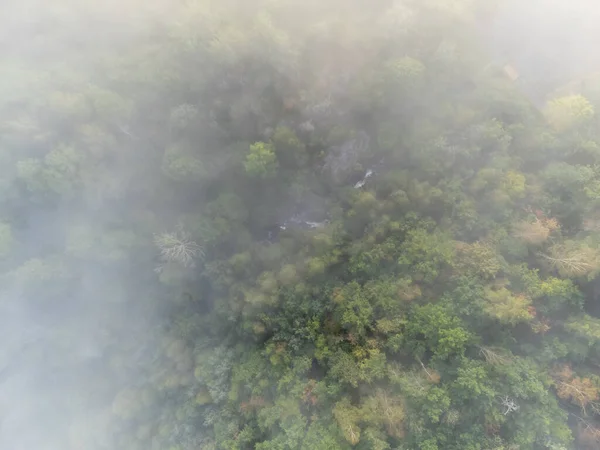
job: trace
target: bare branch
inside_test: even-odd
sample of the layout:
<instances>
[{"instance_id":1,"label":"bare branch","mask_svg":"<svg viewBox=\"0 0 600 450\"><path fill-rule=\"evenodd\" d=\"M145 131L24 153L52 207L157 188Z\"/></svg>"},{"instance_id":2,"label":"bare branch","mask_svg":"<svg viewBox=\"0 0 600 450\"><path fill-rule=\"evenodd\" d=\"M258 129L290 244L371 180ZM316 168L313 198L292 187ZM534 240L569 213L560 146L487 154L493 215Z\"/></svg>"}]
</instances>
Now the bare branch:
<instances>
[{"instance_id":1,"label":"bare branch","mask_svg":"<svg viewBox=\"0 0 600 450\"><path fill-rule=\"evenodd\" d=\"M510 358L502 354L501 355L502 350L491 347L479 346L479 354L489 363L493 365L504 365L510 363Z\"/></svg>"},{"instance_id":2,"label":"bare branch","mask_svg":"<svg viewBox=\"0 0 600 450\"><path fill-rule=\"evenodd\" d=\"M160 257L164 264L175 263L179 264L184 267L189 268L195 267L195 260L204 257L204 252L202 247L192 240L190 236L179 226L177 230L173 232L166 232L154 236L154 242L160 251Z\"/></svg>"},{"instance_id":3,"label":"bare branch","mask_svg":"<svg viewBox=\"0 0 600 450\"><path fill-rule=\"evenodd\" d=\"M520 407L515 401L507 396L505 396L501 398L501 402L502 406L506 408L506 409L503 414L507 415L512 412L518 411Z\"/></svg>"},{"instance_id":4,"label":"bare branch","mask_svg":"<svg viewBox=\"0 0 600 450\"><path fill-rule=\"evenodd\" d=\"M593 265L583 260L581 255L576 254L572 256L559 258L552 257L541 252L539 255L549 261L552 266L558 270L570 273L577 275L584 275L589 271L593 269Z\"/></svg>"}]
</instances>

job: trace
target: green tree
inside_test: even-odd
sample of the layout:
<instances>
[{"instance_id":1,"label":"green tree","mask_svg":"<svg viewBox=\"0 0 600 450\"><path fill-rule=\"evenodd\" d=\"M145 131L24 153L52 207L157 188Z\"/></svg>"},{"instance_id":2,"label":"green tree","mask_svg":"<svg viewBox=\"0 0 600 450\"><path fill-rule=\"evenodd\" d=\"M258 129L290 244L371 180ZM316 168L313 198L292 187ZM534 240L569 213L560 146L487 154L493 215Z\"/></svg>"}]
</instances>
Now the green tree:
<instances>
[{"instance_id":1,"label":"green tree","mask_svg":"<svg viewBox=\"0 0 600 450\"><path fill-rule=\"evenodd\" d=\"M252 177L264 179L272 177L276 174L278 167L277 157L272 144L262 142L258 142L251 145L250 150L246 157L244 164L245 169L247 174Z\"/></svg>"}]
</instances>

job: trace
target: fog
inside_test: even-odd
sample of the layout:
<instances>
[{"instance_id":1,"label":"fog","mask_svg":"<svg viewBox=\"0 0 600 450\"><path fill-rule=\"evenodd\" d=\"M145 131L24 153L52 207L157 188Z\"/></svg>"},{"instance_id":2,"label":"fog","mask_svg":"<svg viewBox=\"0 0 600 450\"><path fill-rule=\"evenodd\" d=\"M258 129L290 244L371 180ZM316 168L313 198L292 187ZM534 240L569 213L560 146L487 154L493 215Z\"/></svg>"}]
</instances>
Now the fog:
<instances>
[{"instance_id":1,"label":"fog","mask_svg":"<svg viewBox=\"0 0 600 450\"><path fill-rule=\"evenodd\" d=\"M525 3L510 1L503 3L498 14L494 19L490 34L485 36L492 54L497 58L513 64L520 73L524 88L542 102L552 89L598 71L600 64L600 57L592 48L599 37L599 31L595 25L600 14L600 9L595 2L587 0L566 1L558 0L537 0Z\"/></svg>"},{"instance_id":2,"label":"fog","mask_svg":"<svg viewBox=\"0 0 600 450\"><path fill-rule=\"evenodd\" d=\"M251 438L238 445L221 439L225 425L211 437L194 434L194 427L209 427L226 408L217 408L220 387L207 374L243 372L234 368L239 348L253 339L238 336L260 330L258 308L269 304L269 272L281 276L278 255L294 247L295 233L321 233L321 243L313 244L317 256L337 235L340 218L360 217L370 199L353 199L384 179L401 158L382 152L372 124L387 118L354 112L374 99L351 78L382 55L396 53L393 47L375 51L383 34L398 35L404 54L411 55L412 47L430 45L425 37L403 38L414 29L436 29L424 13L413 13L417 0L347 1L331 1L274 0L270 1L4 0L0 17L0 261L2 275L0 306L0 446L1 450L254 448ZM491 65L516 69L515 89L540 109L558 92L577 95L588 77L600 71L600 5L592 0L550 0L490 2L431 0L431 10L467 15L472 31L450 39L462 46L465 38L474 46L473 79ZM288 161L279 155L277 164L290 188L269 187L269 161L257 168L243 156L252 142L276 140L276 126L292 128L303 144L287 139L290 148L324 148L298 176L291 168L306 164L296 152ZM239 280L255 269L243 261L246 253L260 259L266 268L256 276L255 290ZM189 413L183 399L198 398L208 390L212 405ZM266 43L248 41L245 32L259 22ZM351 123L354 134L333 139L327 130ZM240 178L241 169L258 172L255 185ZM189 254L174 264L174 240ZM268 98L277 94L292 106L279 107ZM369 227L361 222L347 234L354 237ZM299 268L302 251L284 261ZM202 358L219 361L202 372ZM356 200L355 217L342 212ZM223 293L228 283L237 289L228 299ZM247 306L238 307L233 299L245 296ZM273 443L272 448L311 448ZM237 437L245 428L244 419L238 419ZM321 39L330 43L328 48L313 45ZM262 64L271 70L255 76ZM197 52L196 42L210 42ZM298 57L305 45L311 50Z\"/></svg>"}]
</instances>

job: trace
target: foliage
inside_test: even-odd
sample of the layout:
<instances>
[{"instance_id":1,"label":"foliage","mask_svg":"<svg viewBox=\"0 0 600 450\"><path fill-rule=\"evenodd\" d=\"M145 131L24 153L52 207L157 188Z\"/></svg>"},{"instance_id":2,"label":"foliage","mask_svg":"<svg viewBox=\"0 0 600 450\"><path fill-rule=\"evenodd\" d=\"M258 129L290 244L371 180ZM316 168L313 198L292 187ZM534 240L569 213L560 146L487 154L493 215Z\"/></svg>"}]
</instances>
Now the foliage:
<instances>
[{"instance_id":1,"label":"foliage","mask_svg":"<svg viewBox=\"0 0 600 450\"><path fill-rule=\"evenodd\" d=\"M594 114L594 107L586 98L580 95L574 95L570 96L554 99L549 102L546 109L546 115L549 122L557 129L561 131L573 127L590 119Z\"/></svg>"},{"instance_id":2,"label":"foliage","mask_svg":"<svg viewBox=\"0 0 600 450\"><path fill-rule=\"evenodd\" d=\"M252 145L244 163L245 170L251 177L266 178L274 176L278 166L277 159L272 145L262 142L258 142Z\"/></svg>"},{"instance_id":3,"label":"foliage","mask_svg":"<svg viewBox=\"0 0 600 450\"><path fill-rule=\"evenodd\" d=\"M7 335L15 326L8 319L32 316L40 327L23 327L24 342L4 342L16 362L2 374L23 383L46 379L53 389L31 390L39 405L61 405L67 425L48 434L47 448L79 449L342 450L478 450L598 448L600 440L600 326L597 276L600 270L600 134L595 113L600 97L575 93L551 99L542 111L529 102L525 85L511 82L490 62L474 23L490 14L490 1L350 1L197 0L185 2L138 2L115 15L99 13L104 2L85 2L81 19L47 1L58 23L24 45L23 54L0 61L4 81L0 94L0 268ZM27 424L54 424L55 408L42 409ZM142 16L159 12L153 30L138 30ZM78 42L87 36L74 56L62 51L63 41ZM114 46L95 37L117 29ZM28 404L13 416L36 410ZM81 32L98 25L103 32Z\"/></svg>"}]
</instances>

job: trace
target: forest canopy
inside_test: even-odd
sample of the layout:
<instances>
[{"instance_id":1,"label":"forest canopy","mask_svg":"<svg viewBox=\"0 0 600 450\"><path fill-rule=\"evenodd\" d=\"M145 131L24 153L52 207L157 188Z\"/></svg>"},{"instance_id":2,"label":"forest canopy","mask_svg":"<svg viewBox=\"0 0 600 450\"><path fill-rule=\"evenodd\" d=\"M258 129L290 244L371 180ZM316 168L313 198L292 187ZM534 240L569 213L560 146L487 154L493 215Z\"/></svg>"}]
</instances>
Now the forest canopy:
<instances>
[{"instance_id":1,"label":"forest canopy","mask_svg":"<svg viewBox=\"0 0 600 450\"><path fill-rule=\"evenodd\" d=\"M9 6L0 35L0 162L0 301L3 342L0 352L0 449L185 450L556 450L600 448L600 118L600 76L556 73L532 88L531 69L495 52L484 34L498 13L498 2L490 0L223 0L91 2L30 0Z\"/></svg>"}]
</instances>

